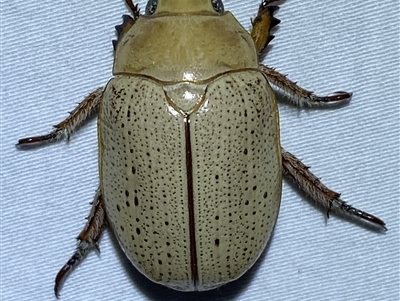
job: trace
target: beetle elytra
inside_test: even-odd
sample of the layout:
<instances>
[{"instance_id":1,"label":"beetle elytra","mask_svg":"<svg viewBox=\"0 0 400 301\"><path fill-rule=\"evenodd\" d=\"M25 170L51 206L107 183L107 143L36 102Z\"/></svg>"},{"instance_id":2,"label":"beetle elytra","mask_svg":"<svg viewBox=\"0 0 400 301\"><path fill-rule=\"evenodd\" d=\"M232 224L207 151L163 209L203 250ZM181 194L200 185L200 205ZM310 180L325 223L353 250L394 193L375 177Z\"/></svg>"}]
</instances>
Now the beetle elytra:
<instances>
[{"instance_id":1,"label":"beetle elytra","mask_svg":"<svg viewBox=\"0 0 400 301\"><path fill-rule=\"evenodd\" d=\"M117 26L118 38L114 43L114 57L113 77L107 84L91 93L50 134L20 139L18 146L56 140L69 135L92 113L98 112L99 173L100 182L87 223L78 237L79 243L76 251L56 276L55 293L58 297L61 285L68 274L95 247L106 225L110 225L126 255L137 269L152 281L180 291L203 291L213 289L240 277L254 264L267 244L275 225L280 207L282 175L286 174L311 198L326 208L328 213L335 210L385 229L385 223L377 217L353 207L341 200L340 195L323 185L299 159L281 147L279 133L279 116L272 86L284 92L294 104L316 106L335 104L348 101L352 93L337 92L327 96L318 96L298 86L283 75L259 62L259 57L272 38L271 29L280 22L273 16L278 6L271 5L278 0L262 0L250 34L245 30L231 13L225 11L221 0L149 0L145 14L140 14L138 6L126 0L133 15L123 17L123 25Z\"/></svg>"}]
</instances>

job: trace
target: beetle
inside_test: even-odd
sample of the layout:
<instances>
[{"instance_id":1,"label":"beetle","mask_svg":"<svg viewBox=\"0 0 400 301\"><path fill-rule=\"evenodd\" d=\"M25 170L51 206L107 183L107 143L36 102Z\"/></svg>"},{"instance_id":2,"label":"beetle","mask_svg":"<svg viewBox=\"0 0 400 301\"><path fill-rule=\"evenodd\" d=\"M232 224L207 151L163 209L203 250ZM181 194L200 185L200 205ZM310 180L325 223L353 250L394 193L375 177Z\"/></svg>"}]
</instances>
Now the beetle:
<instances>
[{"instance_id":1,"label":"beetle","mask_svg":"<svg viewBox=\"0 0 400 301\"><path fill-rule=\"evenodd\" d=\"M299 159L281 147L279 136L279 115L272 86L284 92L295 105L322 106L342 103L351 100L352 93L336 92L330 95L320 96L302 88L275 70L260 63L259 57L273 37L270 32L280 21L274 17L278 0L265 0L261 2L249 34L230 12L224 11L222 0L149 0L145 14L140 14L138 7L130 0L125 1L133 14L123 16L123 25L116 26L118 37L114 44L113 78L106 85L92 92L49 134L19 139L18 146L54 141L70 136L92 113L98 112L99 184L86 225L78 237L78 247L73 255L57 274L54 288L57 298L63 281L77 264L82 261L91 250L98 247L97 243L107 224L111 226L124 252L136 268L152 281L180 291L204 291L213 289L240 277L255 263L265 247L273 231L278 215L281 197L282 174L286 174L312 199L327 209L327 216L333 209L386 230L384 221L373 215L355 208L342 201L339 194L322 184Z\"/></svg>"}]
</instances>

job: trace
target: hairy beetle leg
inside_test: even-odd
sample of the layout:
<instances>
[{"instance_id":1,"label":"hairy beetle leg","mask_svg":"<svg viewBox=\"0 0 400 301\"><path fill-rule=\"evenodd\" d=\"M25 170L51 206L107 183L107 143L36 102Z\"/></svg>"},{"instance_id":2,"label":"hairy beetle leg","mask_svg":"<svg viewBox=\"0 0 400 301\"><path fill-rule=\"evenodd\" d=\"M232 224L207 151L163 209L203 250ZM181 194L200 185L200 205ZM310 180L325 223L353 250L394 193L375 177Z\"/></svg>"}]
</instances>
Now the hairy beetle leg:
<instances>
[{"instance_id":1,"label":"hairy beetle leg","mask_svg":"<svg viewBox=\"0 0 400 301\"><path fill-rule=\"evenodd\" d=\"M69 140L70 135L93 113L98 109L100 101L102 97L104 88L100 87L88 95L70 114L67 118L58 124L54 126L55 130L46 135L37 136L25 138L19 140L17 146L45 142L49 142L59 140L66 136Z\"/></svg>"},{"instance_id":2,"label":"hairy beetle leg","mask_svg":"<svg viewBox=\"0 0 400 301\"><path fill-rule=\"evenodd\" d=\"M280 20L276 19L273 15L275 11L280 7L276 6L269 6L269 4L280 1L278 0L263 0L259 7L258 13L256 17L252 22L253 28L252 26L251 36L253 39L256 46L257 53L261 54L268 44L274 37L274 36L270 34L273 27L274 27L280 23Z\"/></svg>"},{"instance_id":3,"label":"hairy beetle leg","mask_svg":"<svg viewBox=\"0 0 400 301\"><path fill-rule=\"evenodd\" d=\"M375 226L383 230L387 230L384 222L380 219L368 213L355 208L340 199L340 194L328 188L309 170L309 167L304 164L292 154L286 151L282 147L282 161L285 174L289 176L303 191L319 204L326 208L328 217L331 210L336 210L348 215L355 217Z\"/></svg>"},{"instance_id":4,"label":"hairy beetle leg","mask_svg":"<svg viewBox=\"0 0 400 301\"><path fill-rule=\"evenodd\" d=\"M77 238L79 241L78 246L76 250L72 256L68 261L61 269L58 273L56 277L55 282L54 291L57 298L59 297L59 292L64 281L69 274L88 254L93 248L99 251L98 245L98 241L106 225L107 220L106 219L102 196L99 188L96 193L93 201L91 211L89 215L85 226Z\"/></svg>"},{"instance_id":5,"label":"hairy beetle leg","mask_svg":"<svg viewBox=\"0 0 400 301\"><path fill-rule=\"evenodd\" d=\"M300 87L294 82L290 80L284 75L271 68L264 65L260 64L260 70L264 75L267 79L269 83L280 90L286 96L296 105L300 107L307 105L311 107L314 106L319 106L335 104L340 104L350 100L352 96L352 93L340 91L326 96L320 96L316 95L312 92Z\"/></svg>"}]
</instances>

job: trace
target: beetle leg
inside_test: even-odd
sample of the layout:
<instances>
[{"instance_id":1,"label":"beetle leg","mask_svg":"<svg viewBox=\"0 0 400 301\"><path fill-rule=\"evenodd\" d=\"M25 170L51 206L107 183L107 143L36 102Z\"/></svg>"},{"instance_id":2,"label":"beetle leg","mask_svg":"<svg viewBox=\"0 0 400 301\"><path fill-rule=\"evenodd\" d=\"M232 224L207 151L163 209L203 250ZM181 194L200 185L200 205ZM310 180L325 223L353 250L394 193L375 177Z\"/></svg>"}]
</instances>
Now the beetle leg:
<instances>
[{"instance_id":1,"label":"beetle leg","mask_svg":"<svg viewBox=\"0 0 400 301\"><path fill-rule=\"evenodd\" d=\"M139 17L140 15L140 10L137 3L136 5L135 5L132 0L125 0L126 5L128 6L132 13L133 18L135 22Z\"/></svg>"},{"instance_id":2,"label":"beetle leg","mask_svg":"<svg viewBox=\"0 0 400 301\"><path fill-rule=\"evenodd\" d=\"M336 210L345 214L355 217L380 228L386 230L385 223L377 217L353 207L340 199L340 194L328 188L309 170L309 167L304 164L292 154L286 151L282 147L282 161L285 174L289 176L301 189L315 201L320 204L325 208L327 208L327 215L329 219L330 210Z\"/></svg>"},{"instance_id":3,"label":"beetle leg","mask_svg":"<svg viewBox=\"0 0 400 301\"><path fill-rule=\"evenodd\" d=\"M85 226L77 238L79 241L78 246L76 250L72 256L68 261L61 269L58 273L55 280L55 285L54 289L56 297L59 298L59 292L64 281L69 274L87 255L92 249L96 249L99 253L98 241L106 225L107 220L106 219L102 196L99 188L97 191L93 201L91 211L88 218Z\"/></svg>"},{"instance_id":4,"label":"beetle leg","mask_svg":"<svg viewBox=\"0 0 400 301\"><path fill-rule=\"evenodd\" d=\"M46 135L37 136L25 138L19 140L17 146L43 142L47 141L48 142L58 140L66 136L68 140L71 134L93 113L98 109L103 93L103 87L97 89L88 95L70 114L67 118L58 124L54 126L55 130Z\"/></svg>"},{"instance_id":5,"label":"beetle leg","mask_svg":"<svg viewBox=\"0 0 400 301\"><path fill-rule=\"evenodd\" d=\"M276 6L270 6L268 5L274 2L278 2L280 0L263 0L259 7L258 13L256 17L252 22L252 28L251 35L255 43L258 54L261 54L270 41L275 37L270 34L273 27L280 23L280 20L276 19L273 15L275 11L280 7Z\"/></svg>"},{"instance_id":6,"label":"beetle leg","mask_svg":"<svg viewBox=\"0 0 400 301\"><path fill-rule=\"evenodd\" d=\"M123 21L124 22L120 25L115 26L115 28L117 32L117 40L113 40L112 43L113 43L114 51L115 51L119 42L120 41L121 41L123 37L130 29L133 26L140 15L140 11L137 4L135 5L132 0L125 0L126 4L132 12L132 16L126 15L122 15Z\"/></svg>"},{"instance_id":7,"label":"beetle leg","mask_svg":"<svg viewBox=\"0 0 400 301\"><path fill-rule=\"evenodd\" d=\"M294 82L290 80L284 75L271 68L264 65L260 64L260 70L264 75L269 82L271 84L277 88L282 92L296 105L301 107L305 104L309 106L317 106L333 104L340 104L350 100L352 96L352 93L340 91L334 93L330 95L324 96L320 96L316 95L312 92L300 87Z\"/></svg>"}]
</instances>

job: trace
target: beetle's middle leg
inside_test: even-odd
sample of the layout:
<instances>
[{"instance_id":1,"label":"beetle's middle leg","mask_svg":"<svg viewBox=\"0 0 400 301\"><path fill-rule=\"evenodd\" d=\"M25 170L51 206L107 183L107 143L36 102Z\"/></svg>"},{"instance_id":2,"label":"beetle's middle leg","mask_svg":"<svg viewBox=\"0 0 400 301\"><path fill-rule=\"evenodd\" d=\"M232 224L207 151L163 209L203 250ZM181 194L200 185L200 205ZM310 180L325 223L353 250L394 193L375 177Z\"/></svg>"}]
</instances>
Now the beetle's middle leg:
<instances>
[{"instance_id":1,"label":"beetle's middle leg","mask_svg":"<svg viewBox=\"0 0 400 301\"><path fill-rule=\"evenodd\" d=\"M276 19L273 15L278 8L278 6L270 6L271 3L277 2L280 0L263 0L259 7L258 13L256 17L252 22L253 28L252 26L251 36L256 46L257 53L261 54L268 44L274 37L271 33L273 27L280 23L280 20Z\"/></svg>"},{"instance_id":2,"label":"beetle's middle leg","mask_svg":"<svg viewBox=\"0 0 400 301\"><path fill-rule=\"evenodd\" d=\"M300 107L304 105L313 106L317 106L333 104L339 104L347 101L351 99L352 93L341 91L335 92L331 95L321 96L315 94L311 91L309 91L299 86L294 82L289 79L284 75L269 67L262 64L260 64L260 70L269 82L273 86L277 88L295 104Z\"/></svg>"},{"instance_id":3,"label":"beetle's middle leg","mask_svg":"<svg viewBox=\"0 0 400 301\"><path fill-rule=\"evenodd\" d=\"M348 215L358 218L385 230L386 230L385 223L380 219L373 215L353 207L340 199L340 194L326 187L309 169L309 167L304 164L292 154L286 151L282 147L282 160L284 172L287 175L308 195L315 201L327 209L327 214L328 218L331 210L336 210Z\"/></svg>"},{"instance_id":4,"label":"beetle's middle leg","mask_svg":"<svg viewBox=\"0 0 400 301\"><path fill-rule=\"evenodd\" d=\"M17 145L19 146L23 145L46 142L54 141L66 137L69 139L70 135L92 114L98 109L103 93L104 88L102 87L97 89L91 93L72 111L68 117L58 124L54 126L55 129L48 134L44 135L25 138L19 140Z\"/></svg>"},{"instance_id":5,"label":"beetle's middle leg","mask_svg":"<svg viewBox=\"0 0 400 301\"><path fill-rule=\"evenodd\" d=\"M85 226L77 238L79 242L75 252L65 265L61 268L56 277L54 290L57 298L59 297L59 292L64 281L69 274L88 254L93 248L99 251L98 242L100 237L104 230L107 223L103 201L102 195L99 187L93 201L91 211L89 215Z\"/></svg>"}]
</instances>

